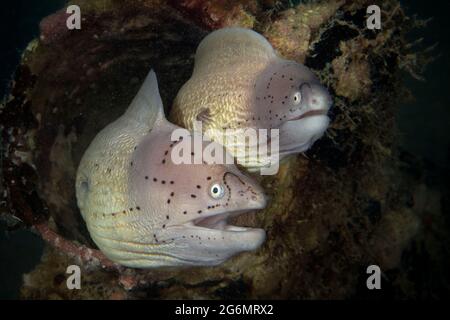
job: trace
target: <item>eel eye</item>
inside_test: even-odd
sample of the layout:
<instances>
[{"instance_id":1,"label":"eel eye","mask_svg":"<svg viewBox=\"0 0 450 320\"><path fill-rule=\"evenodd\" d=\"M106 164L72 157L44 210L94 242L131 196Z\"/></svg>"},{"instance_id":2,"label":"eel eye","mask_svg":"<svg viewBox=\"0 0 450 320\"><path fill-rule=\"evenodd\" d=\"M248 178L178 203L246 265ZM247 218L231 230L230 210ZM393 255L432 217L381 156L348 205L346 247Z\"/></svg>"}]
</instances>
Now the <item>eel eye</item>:
<instances>
[{"instance_id":1,"label":"eel eye","mask_svg":"<svg viewBox=\"0 0 450 320\"><path fill-rule=\"evenodd\" d=\"M212 185L210 189L210 194L212 198L216 199L220 199L224 196L225 190L223 185L221 184L216 183Z\"/></svg>"},{"instance_id":2,"label":"eel eye","mask_svg":"<svg viewBox=\"0 0 450 320\"><path fill-rule=\"evenodd\" d=\"M294 93L292 97L293 103L296 105L300 104L301 100L301 92L298 91Z\"/></svg>"}]
</instances>

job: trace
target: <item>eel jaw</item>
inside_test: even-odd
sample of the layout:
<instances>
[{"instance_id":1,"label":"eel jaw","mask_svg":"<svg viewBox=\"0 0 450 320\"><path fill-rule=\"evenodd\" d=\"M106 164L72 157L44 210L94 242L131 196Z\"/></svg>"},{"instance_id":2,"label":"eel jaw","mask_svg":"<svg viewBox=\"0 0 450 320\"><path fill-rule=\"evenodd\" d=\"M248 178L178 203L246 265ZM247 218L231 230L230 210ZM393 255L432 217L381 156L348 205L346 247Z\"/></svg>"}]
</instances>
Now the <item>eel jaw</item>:
<instances>
[{"instance_id":1,"label":"eel jaw","mask_svg":"<svg viewBox=\"0 0 450 320\"><path fill-rule=\"evenodd\" d=\"M327 110L323 109L318 109L316 110L311 110L300 115L285 122L279 127L280 131L280 138L279 155L280 159L288 155L303 152L310 148L315 141L322 137L329 125L330 119L327 115Z\"/></svg>"},{"instance_id":2,"label":"eel jaw","mask_svg":"<svg viewBox=\"0 0 450 320\"><path fill-rule=\"evenodd\" d=\"M249 212L249 210L241 210L241 211L221 213L205 217L197 218L190 222L192 226L200 228L204 228L218 230L226 232L243 232L248 231L254 229L254 228L236 226L228 224L227 220L231 217L237 216L244 213Z\"/></svg>"},{"instance_id":3,"label":"eel jaw","mask_svg":"<svg viewBox=\"0 0 450 320\"><path fill-rule=\"evenodd\" d=\"M311 110L304 113L299 116L286 120L289 121L294 121L302 119L309 117L318 116L327 116L328 110L322 109L318 109L320 110Z\"/></svg>"},{"instance_id":4,"label":"eel jaw","mask_svg":"<svg viewBox=\"0 0 450 320\"><path fill-rule=\"evenodd\" d=\"M252 211L254 209L248 209L239 211L225 212L210 215L206 217L202 217L191 220L183 224L178 225L177 227L202 236L202 238L214 237L218 239L223 239L224 243L209 243L213 247L218 246L223 248L224 246L228 247L226 257L236 254L243 251L250 251L255 250L261 246L266 237L265 231L260 228L243 227L232 225L227 223L228 218Z\"/></svg>"}]
</instances>

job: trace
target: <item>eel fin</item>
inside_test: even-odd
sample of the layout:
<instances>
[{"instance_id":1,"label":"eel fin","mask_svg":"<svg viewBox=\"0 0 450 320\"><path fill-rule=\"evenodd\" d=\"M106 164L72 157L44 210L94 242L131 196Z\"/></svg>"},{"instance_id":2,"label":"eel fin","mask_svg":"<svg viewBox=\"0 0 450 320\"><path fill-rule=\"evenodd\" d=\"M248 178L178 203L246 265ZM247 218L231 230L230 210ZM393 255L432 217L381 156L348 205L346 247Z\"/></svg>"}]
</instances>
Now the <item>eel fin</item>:
<instances>
[{"instance_id":1,"label":"eel fin","mask_svg":"<svg viewBox=\"0 0 450 320\"><path fill-rule=\"evenodd\" d=\"M210 122L212 120L211 113L210 109L208 108L202 108L199 112L196 117L196 120L206 124Z\"/></svg>"},{"instance_id":2,"label":"eel fin","mask_svg":"<svg viewBox=\"0 0 450 320\"><path fill-rule=\"evenodd\" d=\"M165 120L164 110L162 100L159 92L157 79L155 72L151 68L142 85L126 112L126 114L139 122L153 127L155 122Z\"/></svg>"}]
</instances>

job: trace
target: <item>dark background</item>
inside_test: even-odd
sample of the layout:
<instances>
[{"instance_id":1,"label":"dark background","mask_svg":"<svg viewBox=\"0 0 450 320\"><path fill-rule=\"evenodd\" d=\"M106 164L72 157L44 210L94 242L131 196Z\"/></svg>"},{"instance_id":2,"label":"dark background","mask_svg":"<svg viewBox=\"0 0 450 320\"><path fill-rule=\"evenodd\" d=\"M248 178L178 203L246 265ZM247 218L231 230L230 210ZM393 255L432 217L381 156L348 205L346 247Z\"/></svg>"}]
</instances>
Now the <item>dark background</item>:
<instances>
[{"instance_id":1,"label":"dark background","mask_svg":"<svg viewBox=\"0 0 450 320\"><path fill-rule=\"evenodd\" d=\"M31 40L39 35L39 23L42 18L58 10L64 5L65 1L59 0L16 0L12 1L3 1L0 10L0 37L1 41L0 54L0 97L3 97L8 91L8 87L16 67L20 60L21 54L27 45ZM23 230L7 233L5 224L0 221L0 299L17 299L22 281L22 275L27 272L31 271L39 261L42 254L44 243L40 237L28 231Z\"/></svg>"},{"instance_id":2,"label":"dark background","mask_svg":"<svg viewBox=\"0 0 450 320\"><path fill-rule=\"evenodd\" d=\"M424 37L425 46L439 43L434 55L439 56L427 69L425 74L426 82L417 81L404 74L404 81L414 95L415 100L401 105L398 112L397 121L400 132L399 140L402 148L427 162L435 175L442 177L448 176L450 157L450 44L449 38L450 26L450 3L446 1L402 1L409 14L416 14L422 19L433 18L428 27L411 35L411 41L418 37ZM20 59L21 53L29 42L38 35L39 31L38 25L40 20L47 15L53 13L64 5L65 1L59 0L15 0L2 3L0 14L0 32L1 38L0 59L1 63L0 74L0 96L4 96L8 89L9 82ZM0 299L12 299L17 298L24 273L31 271L39 261L43 248L43 242L38 236L28 231L6 232L5 225L0 222ZM445 298L438 295L429 298Z\"/></svg>"}]
</instances>

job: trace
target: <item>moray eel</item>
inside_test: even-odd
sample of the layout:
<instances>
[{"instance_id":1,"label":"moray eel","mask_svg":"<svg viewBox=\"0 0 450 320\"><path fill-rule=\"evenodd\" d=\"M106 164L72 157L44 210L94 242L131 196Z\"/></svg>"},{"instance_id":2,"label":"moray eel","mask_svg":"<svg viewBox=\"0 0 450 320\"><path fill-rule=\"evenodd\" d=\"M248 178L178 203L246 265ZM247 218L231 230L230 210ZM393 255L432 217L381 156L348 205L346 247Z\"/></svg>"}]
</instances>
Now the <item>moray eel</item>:
<instances>
[{"instance_id":1,"label":"moray eel","mask_svg":"<svg viewBox=\"0 0 450 320\"><path fill-rule=\"evenodd\" d=\"M172 133L179 128L165 119L155 73L151 71L131 104L121 117L103 129L93 140L83 156L77 172L76 183L77 202L92 238L103 253L112 261L128 267L145 268L167 266L199 265L206 266L219 264L237 253L256 249L264 242L265 234L264 230L228 225L227 218L266 206L266 198L260 186L253 180L240 172L234 164L222 165L203 162L199 164L174 164L171 151L184 140L193 138L197 133L173 140ZM206 148L203 141L200 148Z\"/></svg>"},{"instance_id":2,"label":"moray eel","mask_svg":"<svg viewBox=\"0 0 450 320\"><path fill-rule=\"evenodd\" d=\"M255 152L239 153L239 148L256 148L260 142L255 145L249 143L245 146L223 139L224 130L242 128L269 129L279 129L279 160L290 154L303 152L322 136L329 124L327 113L332 103L330 95L314 74L304 65L281 58L265 38L252 30L240 28L224 28L211 33L201 42L196 52L193 74L180 90L174 101L170 119L178 125L195 130L194 121L201 121L203 130L214 140L224 144L230 153L237 157L238 163L253 171L271 164L270 152Z\"/></svg>"}]
</instances>

